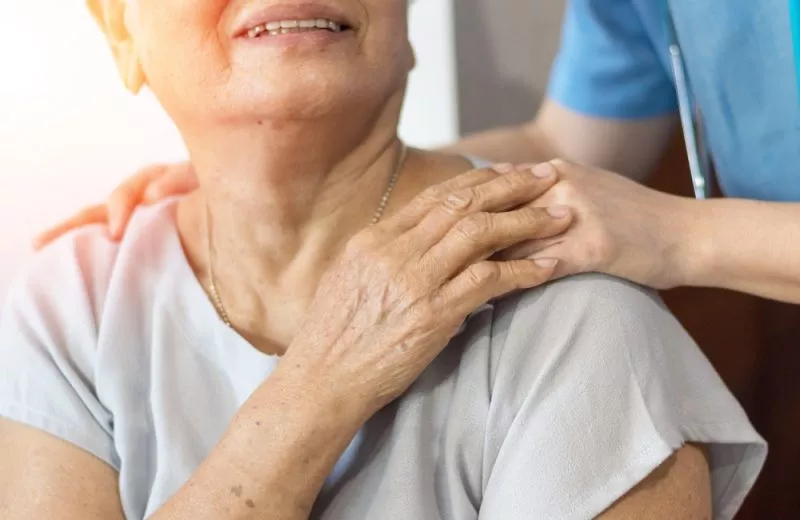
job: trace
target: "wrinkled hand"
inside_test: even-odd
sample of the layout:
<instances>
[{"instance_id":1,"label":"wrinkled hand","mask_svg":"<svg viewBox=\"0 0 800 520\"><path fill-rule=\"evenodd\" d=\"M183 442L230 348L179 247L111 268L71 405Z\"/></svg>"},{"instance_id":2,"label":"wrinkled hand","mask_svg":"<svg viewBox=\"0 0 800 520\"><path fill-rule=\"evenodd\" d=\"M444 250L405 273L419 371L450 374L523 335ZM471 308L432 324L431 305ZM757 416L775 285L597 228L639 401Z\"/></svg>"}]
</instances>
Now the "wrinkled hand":
<instances>
[{"instance_id":1,"label":"wrinkled hand","mask_svg":"<svg viewBox=\"0 0 800 520\"><path fill-rule=\"evenodd\" d=\"M132 213L138 205L154 203L174 195L185 194L197 188L197 180L190 163L168 165L155 165L141 170L113 191L107 202L84 209L62 222L38 235L34 240L34 247L38 250L68 232L79 227L91 224L107 224L110 236L115 240L119 240L122 236Z\"/></svg>"},{"instance_id":2,"label":"wrinkled hand","mask_svg":"<svg viewBox=\"0 0 800 520\"><path fill-rule=\"evenodd\" d=\"M687 251L700 247L684 240L687 235L686 199L655 191L617 174L564 161L556 160L536 167L558 175L559 181L534 204L542 206L558 204L569 206L574 213L574 225L562 236L552 239L529 242L504 253L503 259L544 256L560 260L555 277L586 272L601 272L627 279L657 289L665 289L682 285L687 277Z\"/></svg>"},{"instance_id":3,"label":"wrinkled hand","mask_svg":"<svg viewBox=\"0 0 800 520\"><path fill-rule=\"evenodd\" d=\"M491 169L473 170L424 192L397 214L355 235L337 262L322 278L304 324L279 366L297 375L296 380L318 385L320 392L333 392L368 417L403 393L448 343L468 315L485 302L512 291L537 286L550 278L557 263L547 259L500 261L490 259L498 251L529 239L541 239L558 235L570 226L571 216L564 208L543 209L525 206L553 185L556 176L539 180L529 169L502 174Z\"/></svg>"}]
</instances>

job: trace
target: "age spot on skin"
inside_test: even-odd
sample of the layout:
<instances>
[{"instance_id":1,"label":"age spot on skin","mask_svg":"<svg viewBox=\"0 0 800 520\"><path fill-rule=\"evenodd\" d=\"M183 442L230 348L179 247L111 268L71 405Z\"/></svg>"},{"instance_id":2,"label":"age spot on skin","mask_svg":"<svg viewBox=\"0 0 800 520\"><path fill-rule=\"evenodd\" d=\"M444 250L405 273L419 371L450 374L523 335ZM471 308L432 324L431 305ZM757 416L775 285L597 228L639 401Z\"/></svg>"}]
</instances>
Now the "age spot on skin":
<instances>
[{"instance_id":1,"label":"age spot on skin","mask_svg":"<svg viewBox=\"0 0 800 520\"><path fill-rule=\"evenodd\" d=\"M233 487L230 489L231 494L235 495L237 497L241 497L243 490L242 485L238 485Z\"/></svg>"},{"instance_id":2,"label":"age spot on skin","mask_svg":"<svg viewBox=\"0 0 800 520\"><path fill-rule=\"evenodd\" d=\"M255 508L255 504L254 504L253 500L249 499L245 501L245 503L248 508Z\"/></svg>"}]
</instances>

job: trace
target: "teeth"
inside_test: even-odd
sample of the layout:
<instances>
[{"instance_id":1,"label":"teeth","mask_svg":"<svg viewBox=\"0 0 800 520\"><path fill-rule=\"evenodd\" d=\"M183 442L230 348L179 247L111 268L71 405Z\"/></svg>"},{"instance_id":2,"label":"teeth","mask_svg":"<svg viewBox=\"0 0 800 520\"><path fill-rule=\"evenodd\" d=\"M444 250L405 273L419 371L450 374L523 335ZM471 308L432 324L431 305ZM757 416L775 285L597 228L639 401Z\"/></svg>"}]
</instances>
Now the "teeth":
<instances>
[{"instance_id":1,"label":"teeth","mask_svg":"<svg viewBox=\"0 0 800 520\"><path fill-rule=\"evenodd\" d=\"M258 26L248 31L248 35L250 38L254 38L259 36L265 30L263 26Z\"/></svg>"},{"instance_id":2,"label":"teeth","mask_svg":"<svg viewBox=\"0 0 800 520\"><path fill-rule=\"evenodd\" d=\"M300 32L317 29L322 29L334 32L342 32L342 25L333 21L326 19L308 19L306 20L291 20L273 21L254 27L247 32L248 38L256 38L265 34L270 36Z\"/></svg>"}]
</instances>

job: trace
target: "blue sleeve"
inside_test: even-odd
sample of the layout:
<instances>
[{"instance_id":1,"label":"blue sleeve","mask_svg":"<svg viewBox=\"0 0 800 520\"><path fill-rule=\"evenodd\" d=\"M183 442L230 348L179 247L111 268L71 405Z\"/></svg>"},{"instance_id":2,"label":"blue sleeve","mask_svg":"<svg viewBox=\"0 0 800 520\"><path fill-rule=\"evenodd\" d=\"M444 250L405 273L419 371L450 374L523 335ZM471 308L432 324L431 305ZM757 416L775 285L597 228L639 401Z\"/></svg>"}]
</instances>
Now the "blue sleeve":
<instances>
[{"instance_id":1,"label":"blue sleeve","mask_svg":"<svg viewBox=\"0 0 800 520\"><path fill-rule=\"evenodd\" d=\"M562 35L561 47L552 70L548 92L550 98L577 112L591 116L615 119L631 119L651 117L675 112L677 104L671 75L659 55L650 32L659 30L658 35L663 35L661 8L647 7L655 10L649 26L644 23L638 6L634 5L633 0L569 0ZM659 0L653 0L647 4L659 4ZM665 39L663 43L665 53L667 43Z\"/></svg>"}]
</instances>

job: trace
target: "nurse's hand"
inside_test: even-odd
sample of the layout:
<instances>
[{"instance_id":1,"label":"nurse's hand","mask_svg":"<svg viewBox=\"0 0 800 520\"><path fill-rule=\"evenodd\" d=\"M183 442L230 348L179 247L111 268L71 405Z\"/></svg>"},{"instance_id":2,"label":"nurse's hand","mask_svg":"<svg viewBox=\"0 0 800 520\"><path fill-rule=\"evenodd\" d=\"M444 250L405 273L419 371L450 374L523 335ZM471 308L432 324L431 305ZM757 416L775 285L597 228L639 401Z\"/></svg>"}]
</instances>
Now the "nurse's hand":
<instances>
[{"instance_id":1,"label":"nurse's hand","mask_svg":"<svg viewBox=\"0 0 800 520\"><path fill-rule=\"evenodd\" d=\"M119 240L122 236L133 211L139 205L151 204L172 196L188 193L197 188L197 180L193 169L189 163L181 163L166 165L154 165L141 170L114 190L106 203L84 209L62 222L38 235L34 240L34 248L40 249L67 232L82 226L92 224L107 224L110 236L115 240Z\"/></svg>"},{"instance_id":2,"label":"nurse's hand","mask_svg":"<svg viewBox=\"0 0 800 520\"><path fill-rule=\"evenodd\" d=\"M655 191L617 174L558 160L536 166L544 171L555 170L560 181L535 202L536 206L566 205L574 210L574 224L561 236L552 239L529 242L503 254L503 258L541 257L559 259L557 277L586 272L601 272L630 280L657 289L665 289L683 285L690 279L691 266L702 253L702 244L693 243L690 238L692 226L690 214L686 207L690 200Z\"/></svg>"}]
</instances>

